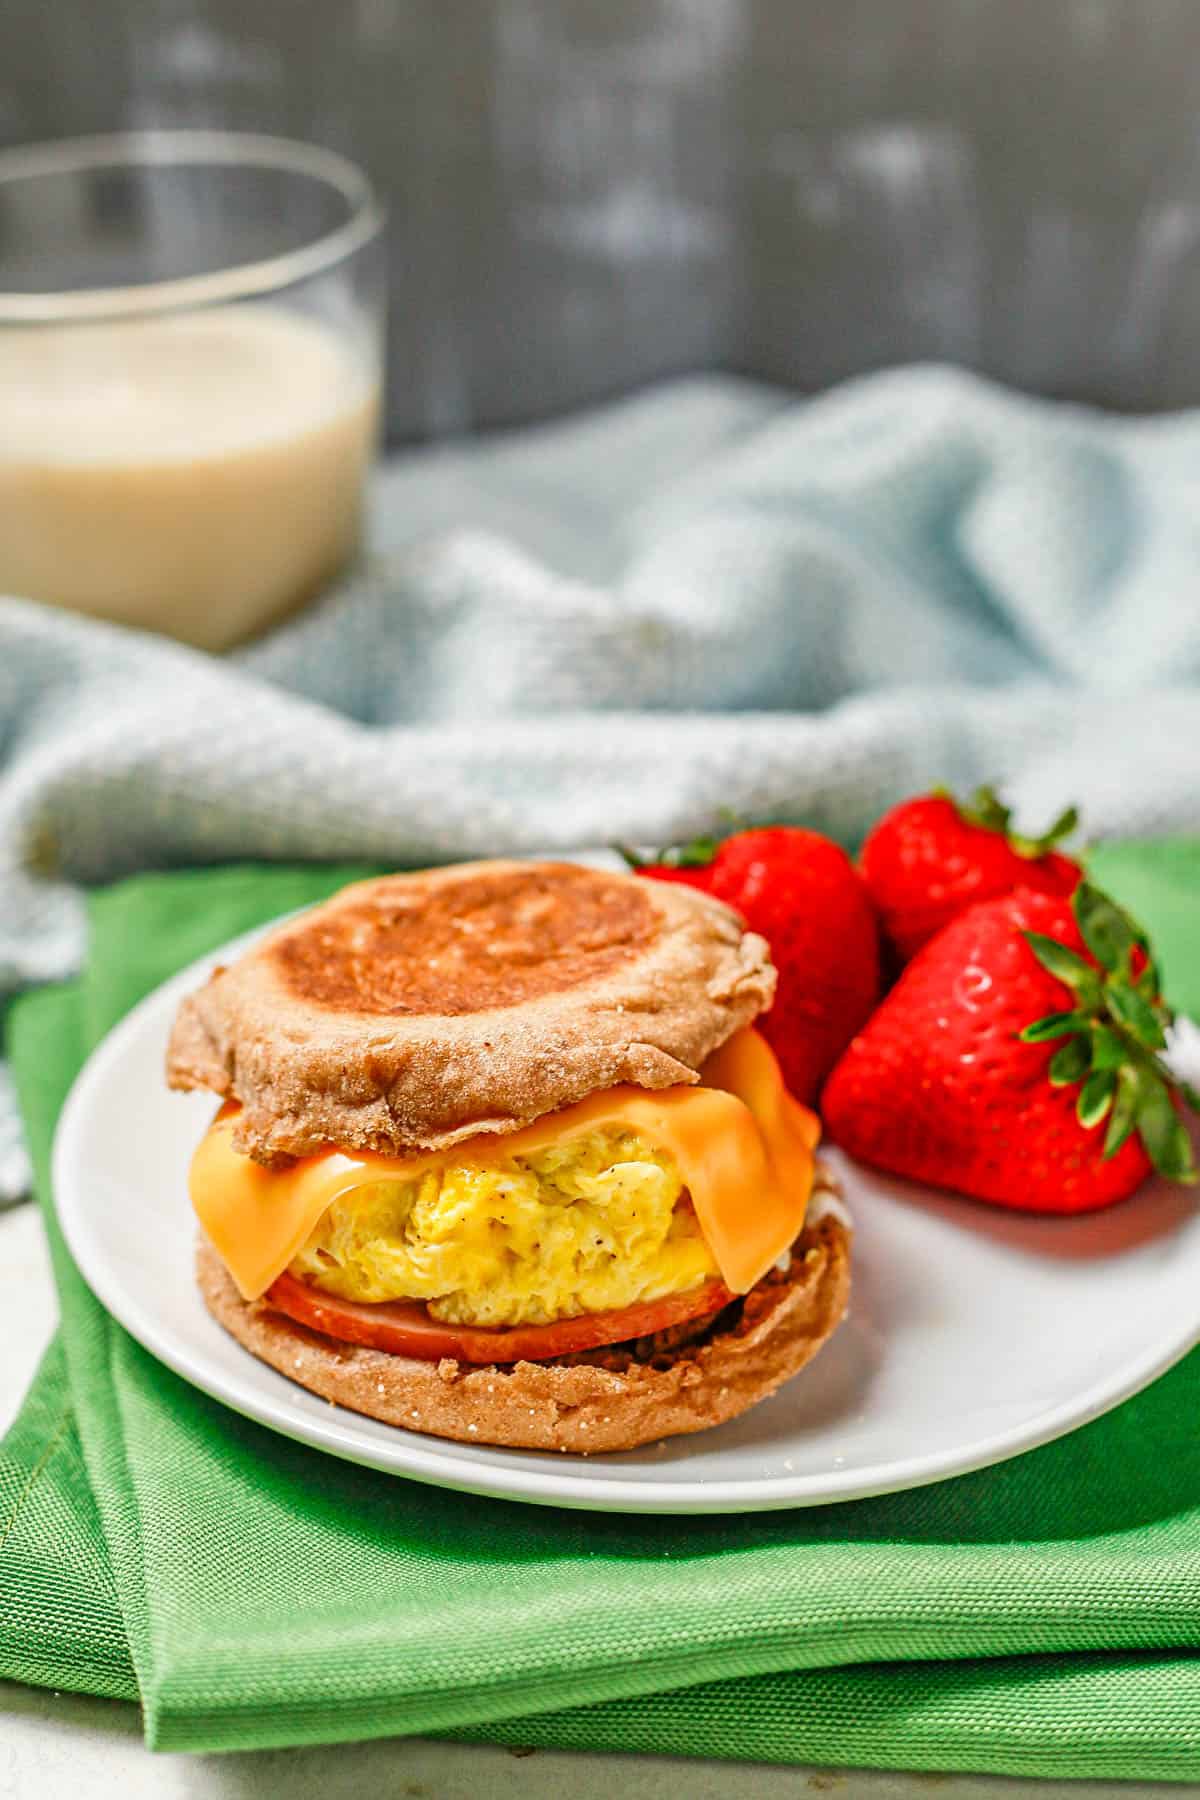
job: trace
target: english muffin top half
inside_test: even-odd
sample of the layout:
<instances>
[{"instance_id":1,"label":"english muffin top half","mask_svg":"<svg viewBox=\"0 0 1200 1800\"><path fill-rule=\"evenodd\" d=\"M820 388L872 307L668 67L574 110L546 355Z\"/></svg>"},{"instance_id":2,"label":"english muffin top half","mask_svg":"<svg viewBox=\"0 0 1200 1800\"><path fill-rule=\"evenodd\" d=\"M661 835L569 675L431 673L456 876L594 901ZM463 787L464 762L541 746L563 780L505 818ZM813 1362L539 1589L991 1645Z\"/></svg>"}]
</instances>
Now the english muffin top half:
<instances>
[{"instance_id":1,"label":"english muffin top half","mask_svg":"<svg viewBox=\"0 0 1200 1800\"><path fill-rule=\"evenodd\" d=\"M183 1003L171 1035L166 1072L175 1088L206 1088L241 1103L233 1138L238 1149L267 1164L332 1145L388 1153L440 1149L481 1133L505 1133L620 1082L652 1090L695 1083L709 1055L770 1005L776 984L767 946L729 907L691 888L564 864L493 860L354 884L326 904L280 926Z\"/></svg>"}]
</instances>

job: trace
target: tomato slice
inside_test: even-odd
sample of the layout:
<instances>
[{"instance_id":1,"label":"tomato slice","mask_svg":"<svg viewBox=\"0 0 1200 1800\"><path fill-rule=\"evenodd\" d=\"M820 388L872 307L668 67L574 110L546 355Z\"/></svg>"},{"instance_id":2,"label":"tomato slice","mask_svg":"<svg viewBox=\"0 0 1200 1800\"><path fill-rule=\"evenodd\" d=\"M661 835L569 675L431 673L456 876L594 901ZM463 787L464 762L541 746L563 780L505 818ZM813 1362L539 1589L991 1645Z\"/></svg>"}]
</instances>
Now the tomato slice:
<instances>
[{"instance_id":1,"label":"tomato slice","mask_svg":"<svg viewBox=\"0 0 1200 1800\"><path fill-rule=\"evenodd\" d=\"M473 1364L509 1363L521 1360L537 1361L647 1336L721 1309L735 1297L720 1279L714 1278L687 1292L608 1311L581 1315L547 1324L496 1329L447 1324L432 1318L423 1302L360 1303L341 1299L283 1273L263 1296L269 1305L311 1329L335 1339L424 1360L450 1358Z\"/></svg>"}]
</instances>

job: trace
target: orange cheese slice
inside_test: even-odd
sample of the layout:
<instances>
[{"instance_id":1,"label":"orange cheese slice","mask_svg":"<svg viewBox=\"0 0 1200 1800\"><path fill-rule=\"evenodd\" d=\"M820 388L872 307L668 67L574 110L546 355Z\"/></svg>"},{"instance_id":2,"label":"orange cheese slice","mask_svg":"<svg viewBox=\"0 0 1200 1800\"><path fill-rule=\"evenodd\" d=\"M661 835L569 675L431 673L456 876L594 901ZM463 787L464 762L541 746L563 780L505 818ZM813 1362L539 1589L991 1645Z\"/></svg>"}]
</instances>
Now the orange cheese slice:
<instances>
[{"instance_id":1,"label":"orange cheese slice","mask_svg":"<svg viewBox=\"0 0 1200 1800\"><path fill-rule=\"evenodd\" d=\"M673 1157L692 1200L698 1222L726 1285L735 1293L747 1292L794 1240L802 1227L813 1178L813 1152L820 1132L817 1118L788 1095L772 1050L754 1030L738 1032L704 1067L701 1086L649 1091L625 1084L606 1090L503 1137L486 1133L443 1150L396 1156L329 1150L280 1170L265 1169L234 1148L232 1135L237 1108L223 1108L194 1154L189 1185L195 1212L246 1300L259 1297L292 1261L329 1205L352 1189L386 1180L409 1181L436 1164L483 1165L540 1150L598 1126L623 1126Z\"/></svg>"}]
</instances>

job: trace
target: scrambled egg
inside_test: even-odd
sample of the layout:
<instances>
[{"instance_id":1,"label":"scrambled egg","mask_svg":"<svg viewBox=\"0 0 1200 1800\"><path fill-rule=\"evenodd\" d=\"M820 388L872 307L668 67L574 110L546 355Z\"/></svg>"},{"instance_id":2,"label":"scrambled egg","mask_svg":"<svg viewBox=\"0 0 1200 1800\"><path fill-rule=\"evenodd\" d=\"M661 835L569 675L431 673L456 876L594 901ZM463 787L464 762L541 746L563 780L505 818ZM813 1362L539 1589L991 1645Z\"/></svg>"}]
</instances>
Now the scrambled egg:
<instances>
[{"instance_id":1,"label":"scrambled egg","mask_svg":"<svg viewBox=\"0 0 1200 1800\"><path fill-rule=\"evenodd\" d=\"M409 1298L427 1302L431 1316L446 1322L491 1327L543 1323L687 1291L718 1272L673 1160L628 1131L612 1127L588 1131L565 1144L483 1166L448 1162L405 1183L384 1181L350 1192L329 1207L290 1266L292 1274L344 1298L370 1303Z\"/></svg>"}]
</instances>

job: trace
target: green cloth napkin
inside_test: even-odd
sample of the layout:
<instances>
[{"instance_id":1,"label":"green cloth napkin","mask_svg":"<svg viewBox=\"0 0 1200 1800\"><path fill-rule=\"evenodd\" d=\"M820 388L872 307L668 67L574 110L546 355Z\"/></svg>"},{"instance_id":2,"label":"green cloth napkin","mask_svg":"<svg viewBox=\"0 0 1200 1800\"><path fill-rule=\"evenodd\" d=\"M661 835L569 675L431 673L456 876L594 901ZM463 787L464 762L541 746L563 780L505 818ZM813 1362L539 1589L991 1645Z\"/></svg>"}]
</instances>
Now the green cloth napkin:
<instances>
[{"instance_id":1,"label":"green cloth napkin","mask_svg":"<svg viewBox=\"0 0 1200 1800\"><path fill-rule=\"evenodd\" d=\"M246 1748L415 1732L549 1745L1034 1774L1200 1778L1200 1358L1194 1356L1106 1418L1043 1450L954 1482L854 1504L765 1515L674 1520L549 1511L438 1491L339 1462L265 1431L197 1393L136 1346L91 1296L58 1237L48 1177L49 1146L60 1103L87 1050L132 1002L178 966L261 919L324 894L357 871L242 867L135 879L94 898L90 963L80 983L24 998L10 1022L12 1052L54 1258L63 1323L16 1425L0 1449L0 1676L141 1700L150 1745L178 1749ZM1175 1002L1200 1013L1200 842L1111 846L1095 856L1097 876L1138 908L1159 942Z\"/></svg>"}]
</instances>

